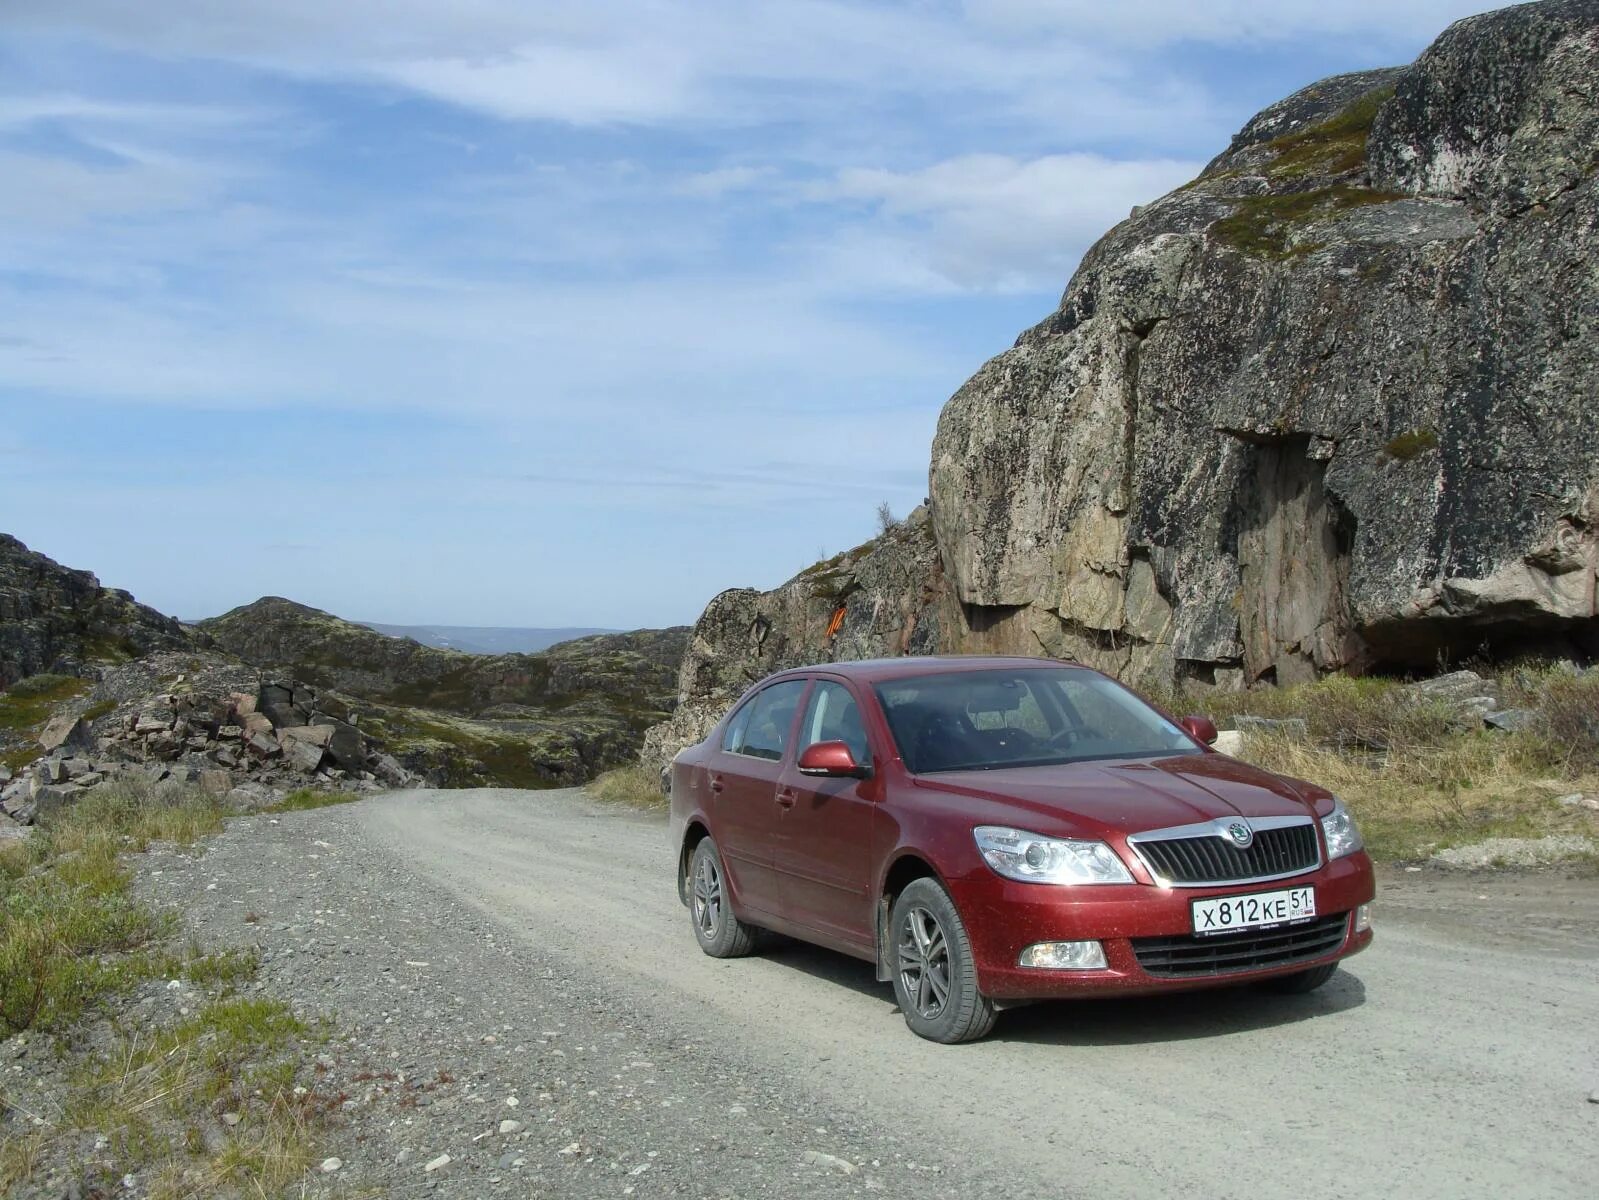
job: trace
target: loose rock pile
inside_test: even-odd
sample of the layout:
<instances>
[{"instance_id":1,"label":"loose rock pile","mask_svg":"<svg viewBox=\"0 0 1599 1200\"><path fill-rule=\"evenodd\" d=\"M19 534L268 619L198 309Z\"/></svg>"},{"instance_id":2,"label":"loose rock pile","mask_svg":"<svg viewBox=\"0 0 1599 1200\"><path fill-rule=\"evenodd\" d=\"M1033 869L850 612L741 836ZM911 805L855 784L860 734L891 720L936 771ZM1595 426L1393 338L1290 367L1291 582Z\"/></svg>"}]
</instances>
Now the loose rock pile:
<instances>
[{"instance_id":1,"label":"loose rock pile","mask_svg":"<svg viewBox=\"0 0 1599 1200\"><path fill-rule=\"evenodd\" d=\"M0 808L15 824L26 825L102 785L129 782L194 784L240 808L257 808L300 786L359 791L414 785L418 779L360 730L357 715L335 697L319 697L312 689L292 681L263 682L257 690L220 693L178 688L148 697L124 712L93 721L88 714L60 713L37 734L44 755L16 775L0 766Z\"/></svg>"}]
</instances>

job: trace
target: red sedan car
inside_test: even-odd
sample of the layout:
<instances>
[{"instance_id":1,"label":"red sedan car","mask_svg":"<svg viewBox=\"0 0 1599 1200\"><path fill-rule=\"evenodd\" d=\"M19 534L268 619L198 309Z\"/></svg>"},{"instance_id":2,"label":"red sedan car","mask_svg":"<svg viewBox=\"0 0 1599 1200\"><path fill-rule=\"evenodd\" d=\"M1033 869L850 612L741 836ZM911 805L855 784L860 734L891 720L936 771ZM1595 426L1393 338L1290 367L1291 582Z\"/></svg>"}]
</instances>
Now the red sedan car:
<instances>
[{"instance_id":1,"label":"red sedan car","mask_svg":"<svg viewBox=\"0 0 1599 1200\"><path fill-rule=\"evenodd\" d=\"M984 1036L1001 1008L1033 999L1156 992L1260 981L1296 993L1325 984L1341 959L1369 945L1374 870L1344 805L1321 787L1266 772L1214 752L1215 727L1203 717L1172 721L1110 678L1088 668L1049 660L963 657L830 664L778 673L752 688L702 742L681 752L672 765L670 834L678 851L678 886L702 950L720 958L750 953L760 930L776 931L871 961L892 986L910 1029L937 1042L959 1042Z\"/></svg>"}]
</instances>

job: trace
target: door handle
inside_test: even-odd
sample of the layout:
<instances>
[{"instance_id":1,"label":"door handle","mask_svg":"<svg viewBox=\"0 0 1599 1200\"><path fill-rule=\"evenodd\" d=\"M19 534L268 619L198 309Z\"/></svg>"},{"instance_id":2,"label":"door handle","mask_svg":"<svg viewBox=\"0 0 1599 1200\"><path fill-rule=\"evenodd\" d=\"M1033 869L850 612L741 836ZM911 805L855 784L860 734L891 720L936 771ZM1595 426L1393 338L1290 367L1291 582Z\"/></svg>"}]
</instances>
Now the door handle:
<instances>
[{"instance_id":1,"label":"door handle","mask_svg":"<svg viewBox=\"0 0 1599 1200\"><path fill-rule=\"evenodd\" d=\"M715 777L711 777L709 781L709 790L714 793L721 793L724 789L724 785L720 778Z\"/></svg>"},{"instance_id":2,"label":"door handle","mask_svg":"<svg viewBox=\"0 0 1599 1200\"><path fill-rule=\"evenodd\" d=\"M782 788L776 794L776 800L779 805L785 808L792 808L796 802L797 796L793 790L786 788Z\"/></svg>"}]
</instances>

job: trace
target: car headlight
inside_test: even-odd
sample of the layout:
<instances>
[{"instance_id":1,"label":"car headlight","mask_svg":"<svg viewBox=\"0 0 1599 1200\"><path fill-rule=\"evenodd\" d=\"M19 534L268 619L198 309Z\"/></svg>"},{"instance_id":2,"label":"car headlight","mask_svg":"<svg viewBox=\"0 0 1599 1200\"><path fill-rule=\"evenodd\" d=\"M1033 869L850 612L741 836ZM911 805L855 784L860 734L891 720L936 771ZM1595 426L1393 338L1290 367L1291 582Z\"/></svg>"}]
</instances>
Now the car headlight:
<instances>
[{"instance_id":1,"label":"car headlight","mask_svg":"<svg viewBox=\"0 0 1599 1200\"><path fill-rule=\"evenodd\" d=\"M1363 849L1363 841L1355 822L1342 802L1335 799L1333 812L1320 819L1326 842L1329 861Z\"/></svg>"},{"instance_id":2,"label":"car headlight","mask_svg":"<svg viewBox=\"0 0 1599 1200\"><path fill-rule=\"evenodd\" d=\"M1049 838L1008 827L981 826L974 829L974 839L985 861L1000 875L1020 881L1060 884L1132 883L1133 879L1122 861L1106 843L1099 841Z\"/></svg>"}]
</instances>

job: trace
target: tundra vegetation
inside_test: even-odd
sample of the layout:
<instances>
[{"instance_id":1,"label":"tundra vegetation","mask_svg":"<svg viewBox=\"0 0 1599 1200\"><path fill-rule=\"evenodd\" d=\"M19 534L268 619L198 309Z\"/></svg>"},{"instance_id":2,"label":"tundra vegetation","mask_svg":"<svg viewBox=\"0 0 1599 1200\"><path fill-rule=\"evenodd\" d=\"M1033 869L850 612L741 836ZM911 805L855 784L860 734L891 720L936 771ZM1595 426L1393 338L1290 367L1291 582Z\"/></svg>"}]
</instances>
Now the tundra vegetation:
<instances>
[{"instance_id":1,"label":"tundra vegetation","mask_svg":"<svg viewBox=\"0 0 1599 1200\"><path fill-rule=\"evenodd\" d=\"M1493 683L1504 708L1530 713L1524 727L1506 730L1489 727L1456 702L1395 679L1336 676L1298 687L1257 689L1242 693L1174 692L1154 697L1168 712L1209 715L1222 728L1235 728L1238 716L1304 720L1305 736L1292 727L1248 732L1239 756L1267 769L1324 785L1344 799L1359 820L1370 851L1381 861L1420 861L1443 849L1500 837L1536 838L1560 833L1592 838L1599 829L1599 814L1571 797L1599 797L1599 672L1576 674L1564 664L1528 664L1501 669Z\"/></svg>"},{"instance_id":2,"label":"tundra vegetation","mask_svg":"<svg viewBox=\"0 0 1599 1200\"><path fill-rule=\"evenodd\" d=\"M175 921L159 915L133 897L129 856L158 843L191 848L223 825L217 800L196 790L118 787L97 790L36 828L31 837L0 847L0 1032L20 1054L63 1059L71 1065L71 1088L54 1111L28 1111L0 1082L0 1195L25 1185L41 1164L101 1138L123 1172L137 1172L156 1199L222 1194L274 1196L305 1173L330 1108L301 1061L326 1035L277 999L244 994L259 967L253 952L235 950L215 955L182 940ZM129 1005L138 993L183 988L186 1003L153 1024Z\"/></svg>"}]
</instances>

